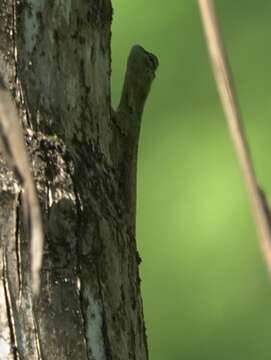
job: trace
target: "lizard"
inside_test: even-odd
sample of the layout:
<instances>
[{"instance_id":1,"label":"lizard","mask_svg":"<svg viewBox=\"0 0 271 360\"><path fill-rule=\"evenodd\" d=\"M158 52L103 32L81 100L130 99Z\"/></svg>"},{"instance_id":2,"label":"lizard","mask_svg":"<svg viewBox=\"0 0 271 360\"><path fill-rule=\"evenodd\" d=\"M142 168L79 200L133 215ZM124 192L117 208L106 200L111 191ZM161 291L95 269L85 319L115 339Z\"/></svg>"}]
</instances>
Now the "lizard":
<instances>
[{"instance_id":1,"label":"lizard","mask_svg":"<svg viewBox=\"0 0 271 360\"><path fill-rule=\"evenodd\" d=\"M134 45L131 50L128 58L125 77L119 104L115 112L113 112L113 120L119 131L122 137L121 143L119 170L125 197L127 212L130 219L130 225L134 232L135 226L133 213L134 215L136 211L136 195L134 191L136 187L137 157L139 137L140 133L141 121L145 103L147 98L159 64L158 58L152 53L146 50L141 45Z\"/></svg>"}]
</instances>

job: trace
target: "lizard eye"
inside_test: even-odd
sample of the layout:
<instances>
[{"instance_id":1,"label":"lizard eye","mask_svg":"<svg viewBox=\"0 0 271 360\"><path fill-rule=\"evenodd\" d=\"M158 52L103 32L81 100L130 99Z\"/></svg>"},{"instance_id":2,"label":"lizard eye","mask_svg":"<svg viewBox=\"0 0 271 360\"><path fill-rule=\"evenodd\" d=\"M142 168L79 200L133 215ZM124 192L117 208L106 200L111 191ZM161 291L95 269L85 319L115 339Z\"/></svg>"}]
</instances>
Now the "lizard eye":
<instances>
[{"instance_id":1,"label":"lizard eye","mask_svg":"<svg viewBox=\"0 0 271 360\"><path fill-rule=\"evenodd\" d=\"M149 55L149 60L151 63L154 70L156 70L156 69L158 66L158 61L157 57L152 54Z\"/></svg>"},{"instance_id":2,"label":"lizard eye","mask_svg":"<svg viewBox=\"0 0 271 360\"><path fill-rule=\"evenodd\" d=\"M149 68L153 71L155 71L158 66L158 60L154 55L150 53L146 53L146 63Z\"/></svg>"}]
</instances>

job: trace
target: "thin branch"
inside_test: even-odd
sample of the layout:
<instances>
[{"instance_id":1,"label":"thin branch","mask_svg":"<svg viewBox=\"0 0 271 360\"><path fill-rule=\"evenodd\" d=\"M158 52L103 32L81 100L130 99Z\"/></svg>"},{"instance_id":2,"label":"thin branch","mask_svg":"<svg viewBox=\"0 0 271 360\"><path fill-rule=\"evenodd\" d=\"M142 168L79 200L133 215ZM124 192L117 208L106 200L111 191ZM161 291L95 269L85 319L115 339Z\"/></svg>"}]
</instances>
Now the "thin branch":
<instances>
[{"instance_id":1,"label":"thin branch","mask_svg":"<svg viewBox=\"0 0 271 360\"><path fill-rule=\"evenodd\" d=\"M231 137L233 142L250 199L252 209L260 239L262 248L269 272L271 275L271 235L270 218L266 207L265 198L263 197L257 184L255 172L249 150L248 144L242 124L241 114L238 106L237 99L234 90L233 82L222 38L213 0L197 0L200 10L210 57L218 90L229 128Z\"/></svg>"},{"instance_id":2,"label":"thin branch","mask_svg":"<svg viewBox=\"0 0 271 360\"><path fill-rule=\"evenodd\" d=\"M5 86L2 78L0 78L0 139L8 161L8 163L14 171L24 188L23 199L25 222L28 227L28 231L31 235L31 264L32 288L34 295L38 295L40 286L40 271L42 263L43 245L43 233L41 216L38 199L34 182L29 163L27 152L24 141L23 132L17 110L15 104L11 95Z\"/></svg>"}]
</instances>

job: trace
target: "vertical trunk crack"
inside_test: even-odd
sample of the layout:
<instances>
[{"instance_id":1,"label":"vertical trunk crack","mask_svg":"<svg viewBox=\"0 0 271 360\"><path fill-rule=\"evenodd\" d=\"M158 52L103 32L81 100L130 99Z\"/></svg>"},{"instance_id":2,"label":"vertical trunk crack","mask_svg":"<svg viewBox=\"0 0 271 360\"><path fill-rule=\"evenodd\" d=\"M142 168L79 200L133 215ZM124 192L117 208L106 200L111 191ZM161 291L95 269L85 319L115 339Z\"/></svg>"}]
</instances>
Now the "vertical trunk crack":
<instances>
[{"instance_id":1,"label":"vertical trunk crack","mask_svg":"<svg viewBox=\"0 0 271 360\"><path fill-rule=\"evenodd\" d=\"M79 298L80 310L81 315L83 324L83 334L86 346L86 356L87 360L91 360L88 354L88 343L86 333L86 327L87 322L83 309L83 299L82 294L81 287L79 284L78 289L78 294ZM81 284L80 276L78 274L78 270L77 272L77 277L78 275L79 283Z\"/></svg>"},{"instance_id":2,"label":"vertical trunk crack","mask_svg":"<svg viewBox=\"0 0 271 360\"><path fill-rule=\"evenodd\" d=\"M10 332L11 347L14 360L20 360L18 356L18 350L16 342L15 329L14 318L12 310L10 294L8 285L7 272L7 268L5 255L6 251L3 251L3 272L2 277L5 299L7 314L8 324Z\"/></svg>"},{"instance_id":3,"label":"vertical trunk crack","mask_svg":"<svg viewBox=\"0 0 271 360\"><path fill-rule=\"evenodd\" d=\"M21 199L21 195L19 195L18 198L18 200L16 208L16 220L15 239L16 257L17 267L18 287L18 293L19 301L21 300L22 290L22 282L21 265L21 261L20 242L20 211Z\"/></svg>"},{"instance_id":4,"label":"vertical trunk crack","mask_svg":"<svg viewBox=\"0 0 271 360\"><path fill-rule=\"evenodd\" d=\"M33 322L35 334L34 335L35 339L36 349L38 357L38 360L43 360L43 356L42 355L40 339L39 334L38 327L35 319L35 315L33 311Z\"/></svg>"},{"instance_id":5,"label":"vertical trunk crack","mask_svg":"<svg viewBox=\"0 0 271 360\"><path fill-rule=\"evenodd\" d=\"M77 227L76 227L78 230L77 234L76 257L76 273L78 281L77 284L78 293L80 310L80 314L82 319L83 327L83 334L86 347L86 358L87 360L91 360L88 354L88 343L86 334L87 322L83 309L83 300L81 288L81 279L80 274L79 255L80 257L79 243L78 239L80 238L82 220L81 219L81 213L83 209L83 205L78 192L76 188L74 179L73 178L71 172L70 175L72 180L73 188L73 189L75 197L75 201L77 210L76 215L77 213Z\"/></svg>"},{"instance_id":6,"label":"vertical trunk crack","mask_svg":"<svg viewBox=\"0 0 271 360\"><path fill-rule=\"evenodd\" d=\"M106 314L103 296L102 291L102 285L100 281L100 274L99 269L97 263L96 266L96 272L98 276L97 275L97 279L99 286L99 296L101 300L102 306L102 318L103 316L102 331L104 340L105 352L107 360L113 360L112 352L109 339L107 327Z\"/></svg>"}]
</instances>

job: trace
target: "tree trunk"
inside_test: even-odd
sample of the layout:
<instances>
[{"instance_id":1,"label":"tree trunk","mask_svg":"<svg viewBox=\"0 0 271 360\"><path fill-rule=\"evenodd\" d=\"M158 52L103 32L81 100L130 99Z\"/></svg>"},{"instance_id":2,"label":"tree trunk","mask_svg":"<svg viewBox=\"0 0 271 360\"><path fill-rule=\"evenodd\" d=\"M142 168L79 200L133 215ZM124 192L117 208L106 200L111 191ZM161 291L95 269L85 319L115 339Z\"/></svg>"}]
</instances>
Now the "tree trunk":
<instances>
[{"instance_id":1,"label":"tree trunk","mask_svg":"<svg viewBox=\"0 0 271 360\"><path fill-rule=\"evenodd\" d=\"M148 359L138 268L140 260L136 247L135 234L136 159L141 117L145 101L158 64L156 57L138 46L133 48L129 57L121 101L117 111L112 111L110 88L111 58L110 45L112 9L110 0L0 0L0 74L13 95L18 108L37 188L42 214L45 239L41 275L41 291L37 298L31 295L31 264L29 235L24 224L21 196L23 187L8 169L1 153L0 162L0 269L1 273L0 296L0 359L41 360L57 359L122 360L132 359L143 360Z\"/></svg>"}]
</instances>

